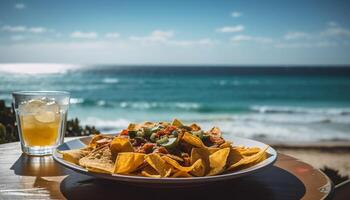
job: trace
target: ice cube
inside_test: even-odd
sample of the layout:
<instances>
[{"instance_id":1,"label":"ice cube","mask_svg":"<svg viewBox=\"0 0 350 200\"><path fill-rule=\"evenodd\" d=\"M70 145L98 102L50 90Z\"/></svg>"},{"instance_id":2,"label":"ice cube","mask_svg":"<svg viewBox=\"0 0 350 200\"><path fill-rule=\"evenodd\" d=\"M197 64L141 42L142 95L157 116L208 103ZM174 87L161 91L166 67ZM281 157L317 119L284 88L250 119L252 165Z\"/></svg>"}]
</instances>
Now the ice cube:
<instances>
[{"instance_id":1,"label":"ice cube","mask_svg":"<svg viewBox=\"0 0 350 200\"><path fill-rule=\"evenodd\" d=\"M34 116L35 119L40 122L45 123L50 123L55 121L56 119L56 113L54 112L48 111L44 111L44 110L40 112L35 115Z\"/></svg>"},{"instance_id":2,"label":"ice cube","mask_svg":"<svg viewBox=\"0 0 350 200\"><path fill-rule=\"evenodd\" d=\"M60 108L58 104L54 101L51 99L46 99L41 98L43 99L33 99L25 103L20 105L19 108L21 115L30 115L34 116L35 120L36 120L43 123L48 123L53 122L56 120L56 116L59 115Z\"/></svg>"},{"instance_id":3,"label":"ice cube","mask_svg":"<svg viewBox=\"0 0 350 200\"><path fill-rule=\"evenodd\" d=\"M56 119L57 115L59 115L59 112L60 108L58 104L54 101L49 101L51 102L46 102L45 104L40 106L39 108L39 112L34 115L35 119L40 122L47 123L54 122Z\"/></svg>"},{"instance_id":4,"label":"ice cube","mask_svg":"<svg viewBox=\"0 0 350 200\"><path fill-rule=\"evenodd\" d=\"M21 114L34 114L40 111L41 106L45 105L45 102L41 100L36 99L30 100L18 106L20 107L18 108Z\"/></svg>"}]
</instances>

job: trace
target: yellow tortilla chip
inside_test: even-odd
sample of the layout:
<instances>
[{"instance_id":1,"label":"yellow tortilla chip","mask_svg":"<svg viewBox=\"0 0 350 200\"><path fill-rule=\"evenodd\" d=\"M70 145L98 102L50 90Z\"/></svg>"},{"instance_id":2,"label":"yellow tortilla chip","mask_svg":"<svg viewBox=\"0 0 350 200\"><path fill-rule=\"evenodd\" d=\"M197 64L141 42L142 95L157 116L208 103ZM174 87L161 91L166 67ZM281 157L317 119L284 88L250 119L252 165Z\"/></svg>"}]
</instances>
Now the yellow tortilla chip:
<instances>
[{"instance_id":1,"label":"yellow tortilla chip","mask_svg":"<svg viewBox=\"0 0 350 200\"><path fill-rule=\"evenodd\" d=\"M95 148L97 145L97 141L102 139L104 138L108 138L111 136L105 136L100 134L98 135L93 135L91 140L90 141L88 146L92 148Z\"/></svg>"},{"instance_id":2,"label":"yellow tortilla chip","mask_svg":"<svg viewBox=\"0 0 350 200\"><path fill-rule=\"evenodd\" d=\"M130 123L127 128L129 131L136 131L136 129L137 125L133 123Z\"/></svg>"},{"instance_id":3,"label":"yellow tortilla chip","mask_svg":"<svg viewBox=\"0 0 350 200\"><path fill-rule=\"evenodd\" d=\"M186 132L182 137L182 141L183 140L188 143L192 145L200 148L204 148L206 147L203 143L201 139L191 134Z\"/></svg>"},{"instance_id":4,"label":"yellow tortilla chip","mask_svg":"<svg viewBox=\"0 0 350 200\"><path fill-rule=\"evenodd\" d=\"M63 161L64 160L78 165L79 164L79 160L87 155L92 151L90 150L86 149L76 149L70 150L60 151L58 152L62 154Z\"/></svg>"},{"instance_id":5,"label":"yellow tortilla chip","mask_svg":"<svg viewBox=\"0 0 350 200\"><path fill-rule=\"evenodd\" d=\"M243 155L240 153L242 152L237 149L239 148L230 148L230 150L227 160L227 162L226 162L228 166L232 166L231 165L238 162L242 159L243 159Z\"/></svg>"},{"instance_id":6,"label":"yellow tortilla chip","mask_svg":"<svg viewBox=\"0 0 350 200\"><path fill-rule=\"evenodd\" d=\"M221 149L217 151L209 156L210 167L211 169L208 175L215 175L220 173L224 171L226 165L226 161L230 151L230 150L229 146L228 148Z\"/></svg>"},{"instance_id":7,"label":"yellow tortilla chip","mask_svg":"<svg viewBox=\"0 0 350 200\"><path fill-rule=\"evenodd\" d=\"M152 167L149 165L147 165L147 166L143 168L140 174L143 176L147 177L160 178L161 178L161 177L157 171Z\"/></svg>"},{"instance_id":8,"label":"yellow tortilla chip","mask_svg":"<svg viewBox=\"0 0 350 200\"><path fill-rule=\"evenodd\" d=\"M145 156L145 159L149 165L153 167L159 174L161 177L165 177L169 176L172 170L170 166L161 158L159 154L153 153Z\"/></svg>"},{"instance_id":9,"label":"yellow tortilla chip","mask_svg":"<svg viewBox=\"0 0 350 200\"><path fill-rule=\"evenodd\" d=\"M172 158L166 156L162 156L161 158L174 167L174 168L180 170L178 171L188 172L192 171L196 166L198 168L201 164L202 160L200 159L195 162L195 163L188 167L181 166L177 161L172 159Z\"/></svg>"},{"instance_id":10,"label":"yellow tortilla chip","mask_svg":"<svg viewBox=\"0 0 350 200\"><path fill-rule=\"evenodd\" d=\"M224 143L219 146L219 148L224 148L231 147L231 145L232 143L228 141L225 141Z\"/></svg>"},{"instance_id":11,"label":"yellow tortilla chip","mask_svg":"<svg viewBox=\"0 0 350 200\"><path fill-rule=\"evenodd\" d=\"M87 155L79 160L79 165L84 167L90 171L105 173L112 173L113 171L114 165L114 161L113 163L111 152L108 146L106 146L102 148L92 152Z\"/></svg>"},{"instance_id":12,"label":"yellow tortilla chip","mask_svg":"<svg viewBox=\"0 0 350 200\"><path fill-rule=\"evenodd\" d=\"M116 155L117 153L124 152L134 152L134 150L131 143L130 144L129 138L125 137L115 137L112 141L110 145L110 148L113 155Z\"/></svg>"},{"instance_id":13,"label":"yellow tortilla chip","mask_svg":"<svg viewBox=\"0 0 350 200\"><path fill-rule=\"evenodd\" d=\"M189 173L182 171L178 171L174 173L171 177L175 178L176 177L192 177Z\"/></svg>"},{"instance_id":14,"label":"yellow tortilla chip","mask_svg":"<svg viewBox=\"0 0 350 200\"><path fill-rule=\"evenodd\" d=\"M199 174L203 174L203 175L207 174L210 170L210 168L209 155L211 154L209 148L208 149L204 148L192 148L191 155L191 161L190 159L192 166L197 160L201 159L202 160L203 168L203 172L199 171L196 169L194 173L193 172L194 175L199 176Z\"/></svg>"},{"instance_id":15,"label":"yellow tortilla chip","mask_svg":"<svg viewBox=\"0 0 350 200\"><path fill-rule=\"evenodd\" d=\"M192 130L193 131L197 131L201 130L200 126L198 126L198 125L194 123L190 125L190 126Z\"/></svg>"},{"instance_id":16,"label":"yellow tortilla chip","mask_svg":"<svg viewBox=\"0 0 350 200\"><path fill-rule=\"evenodd\" d=\"M250 164L255 162L259 160L264 156L266 156L265 151L266 153L266 151L269 147L270 146L266 146L264 149L262 149L257 153L251 156L245 157L239 161L233 164L228 167L228 170L232 170L240 166Z\"/></svg>"},{"instance_id":17,"label":"yellow tortilla chip","mask_svg":"<svg viewBox=\"0 0 350 200\"><path fill-rule=\"evenodd\" d=\"M252 147L250 148L244 148L238 149L241 153L243 156L250 156L260 152L261 149L257 147Z\"/></svg>"},{"instance_id":18,"label":"yellow tortilla chip","mask_svg":"<svg viewBox=\"0 0 350 200\"><path fill-rule=\"evenodd\" d=\"M192 164L193 168L190 172L192 175L199 176L205 176L206 172L206 168L207 169L202 159L197 160L193 165Z\"/></svg>"},{"instance_id":19,"label":"yellow tortilla chip","mask_svg":"<svg viewBox=\"0 0 350 200\"><path fill-rule=\"evenodd\" d=\"M144 158L145 154L141 153L125 152L123 153L118 153L118 155L115 162L114 169L114 173L123 174L127 174L132 172L136 170L141 165L144 163Z\"/></svg>"},{"instance_id":20,"label":"yellow tortilla chip","mask_svg":"<svg viewBox=\"0 0 350 200\"><path fill-rule=\"evenodd\" d=\"M143 123L142 126L143 127L148 127L149 128L154 127L155 123L147 121Z\"/></svg>"},{"instance_id":21,"label":"yellow tortilla chip","mask_svg":"<svg viewBox=\"0 0 350 200\"><path fill-rule=\"evenodd\" d=\"M175 118L171 124L172 125L178 127L182 127L183 125L181 121Z\"/></svg>"}]
</instances>

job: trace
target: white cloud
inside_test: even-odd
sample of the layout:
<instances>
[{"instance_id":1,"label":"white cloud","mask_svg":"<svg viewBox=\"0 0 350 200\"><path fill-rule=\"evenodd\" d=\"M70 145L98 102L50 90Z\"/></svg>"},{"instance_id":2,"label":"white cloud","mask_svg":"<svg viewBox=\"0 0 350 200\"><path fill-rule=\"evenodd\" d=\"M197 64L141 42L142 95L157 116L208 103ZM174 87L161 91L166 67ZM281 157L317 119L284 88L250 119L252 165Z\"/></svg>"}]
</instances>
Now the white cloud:
<instances>
[{"instance_id":1,"label":"white cloud","mask_svg":"<svg viewBox=\"0 0 350 200\"><path fill-rule=\"evenodd\" d=\"M148 42L165 42L167 41L174 36L174 31L169 30L169 31L158 30L154 30L150 35L142 37L136 36L132 36L128 38L135 41Z\"/></svg>"},{"instance_id":2,"label":"white cloud","mask_svg":"<svg viewBox=\"0 0 350 200\"><path fill-rule=\"evenodd\" d=\"M10 40L16 41L20 41L25 39L26 38L22 35L14 35L10 37L12 39Z\"/></svg>"},{"instance_id":3,"label":"white cloud","mask_svg":"<svg viewBox=\"0 0 350 200\"><path fill-rule=\"evenodd\" d=\"M7 25L3 26L1 30L3 31L10 32L23 32L27 31L27 28L24 26L12 26Z\"/></svg>"},{"instance_id":4,"label":"white cloud","mask_svg":"<svg viewBox=\"0 0 350 200\"><path fill-rule=\"evenodd\" d=\"M279 43L275 44L275 47L278 48L319 48L334 47L338 46L338 43L334 42L326 41L319 41L317 42L302 42L284 43Z\"/></svg>"},{"instance_id":5,"label":"white cloud","mask_svg":"<svg viewBox=\"0 0 350 200\"><path fill-rule=\"evenodd\" d=\"M70 35L71 38L86 39L96 39L98 36L99 35L95 32L88 32L74 31L76 32L72 32Z\"/></svg>"},{"instance_id":6,"label":"white cloud","mask_svg":"<svg viewBox=\"0 0 350 200\"><path fill-rule=\"evenodd\" d=\"M231 13L231 16L235 18L239 18L238 17L242 16L242 13L237 11L235 11Z\"/></svg>"},{"instance_id":7,"label":"white cloud","mask_svg":"<svg viewBox=\"0 0 350 200\"><path fill-rule=\"evenodd\" d=\"M180 40L174 39L174 31L170 30L165 31L163 30L154 30L150 35L141 37L139 36L132 36L128 38L132 41L140 42L142 44L147 44L152 43L150 44L158 43L166 45L170 45L177 46L186 47L196 45L214 45L218 43L218 41L210 39L211 38L205 38L197 40Z\"/></svg>"},{"instance_id":8,"label":"white cloud","mask_svg":"<svg viewBox=\"0 0 350 200\"><path fill-rule=\"evenodd\" d=\"M2 27L1 30L7 32L21 32L38 33L43 33L49 31L46 28L42 27L34 27L18 26L12 26L6 25Z\"/></svg>"},{"instance_id":9,"label":"white cloud","mask_svg":"<svg viewBox=\"0 0 350 200\"><path fill-rule=\"evenodd\" d=\"M174 45L177 46L191 46L195 44L195 42L190 40L169 40L171 41L167 41L166 44Z\"/></svg>"},{"instance_id":10,"label":"white cloud","mask_svg":"<svg viewBox=\"0 0 350 200\"><path fill-rule=\"evenodd\" d=\"M346 36L350 36L350 29L343 28L339 26L331 26L326 29L327 30L322 31L320 35L325 37L329 37Z\"/></svg>"},{"instance_id":11,"label":"white cloud","mask_svg":"<svg viewBox=\"0 0 350 200\"><path fill-rule=\"evenodd\" d=\"M334 47L338 46L338 43L337 42L323 41L319 41L321 42L317 42L315 45L318 47Z\"/></svg>"},{"instance_id":12,"label":"white cloud","mask_svg":"<svg viewBox=\"0 0 350 200\"><path fill-rule=\"evenodd\" d=\"M215 31L219 32L226 33L236 32L240 32L244 30L246 28L242 25L239 25L235 26L225 26L221 28L219 28Z\"/></svg>"},{"instance_id":13,"label":"white cloud","mask_svg":"<svg viewBox=\"0 0 350 200\"><path fill-rule=\"evenodd\" d=\"M252 37L251 36L243 35L237 35L233 37L232 36L231 41L239 42L242 41L251 41L252 39Z\"/></svg>"},{"instance_id":14,"label":"white cloud","mask_svg":"<svg viewBox=\"0 0 350 200\"><path fill-rule=\"evenodd\" d=\"M277 48L310 48L314 46L312 44L303 42L304 43L297 42L293 42L295 43L279 43L274 46Z\"/></svg>"},{"instance_id":15,"label":"white cloud","mask_svg":"<svg viewBox=\"0 0 350 200\"><path fill-rule=\"evenodd\" d=\"M204 39L200 39L198 42L198 44L205 45L214 45L218 43L218 41L208 38L202 38Z\"/></svg>"},{"instance_id":16,"label":"white cloud","mask_svg":"<svg viewBox=\"0 0 350 200\"><path fill-rule=\"evenodd\" d=\"M284 37L285 40L290 40L301 39L308 38L311 36L307 33L303 32L289 32L285 34Z\"/></svg>"},{"instance_id":17,"label":"white cloud","mask_svg":"<svg viewBox=\"0 0 350 200\"><path fill-rule=\"evenodd\" d=\"M287 32L282 39L286 40L273 45L278 48L317 48L334 47L342 45L347 45L347 38L350 37L350 29L342 27L336 22L332 21L326 23L326 28L322 30L314 32L304 32L300 31L292 32Z\"/></svg>"},{"instance_id":18,"label":"white cloud","mask_svg":"<svg viewBox=\"0 0 350 200\"><path fill-rule=\"evenodd\" d=\"M116 32L109 32L111 33L106 33L105 36L107 38L116 38L120 37L120 34Z\"/></svg>"},{"instance_id":19,"label":"white cloud","mask_svg":"<svg viewBox=\"0 0 350 200\"><path fill-rule=\"evenodd\" d=\"M28 31L32 33L42 33L47 32L47 29L43 27L30 27L32 28L28 28Z\"/></svg>"},{"instance_id":20,"label":"white cloud","mask_svg":"<svg viewBox=\"0 0 350 200\"><path fill-rule=\"evenodd\" d=\"M14 8L20 10L25 9L26 8L25 4L21 3L18 3L14 5Z\"/></svg>"},{"instance_id":21,"label":"white cloud","mask_svg":"<svg viewBox=\"0 0 350 200\"><path fill-rule=\"evenodd\" d=\"M270 38L266 37L260 37L245 35L237 35L232 37L231 36L231 41L234 42L236 42L251 41L259 43L270 43L274 41Z\"/></svg>"},{"instance_id":22,"label":"white cloud","mask_svg":"<svg viewBox=\"0 0 350 200\"><path fill-rule=\"evenodd\" d=\"M331 21L326 24L329 26L338 26L338 23L334 21Z\"/></svg>"}]
</instances>

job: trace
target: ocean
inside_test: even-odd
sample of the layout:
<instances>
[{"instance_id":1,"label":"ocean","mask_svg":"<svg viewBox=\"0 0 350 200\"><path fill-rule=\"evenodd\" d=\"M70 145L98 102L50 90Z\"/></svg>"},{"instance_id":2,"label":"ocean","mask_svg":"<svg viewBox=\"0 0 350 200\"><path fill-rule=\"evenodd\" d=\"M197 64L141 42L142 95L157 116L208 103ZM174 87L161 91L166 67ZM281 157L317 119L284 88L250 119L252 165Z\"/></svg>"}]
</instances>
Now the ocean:
<instances>
[{"instance_id":1,"label":"ocean","mask_svg":"<svg viewBox=\"0 0 350 200\"><path fill-rule=\"evenodd\" d=\"M187 123L195 122L207 129L213 126L219 126L225 134L251 138L285 142L341 140L350 140L350 68L336 67L257 67L171 66L88 66L69 70L64 70L50 73L24 74L0 71L0 99L4 99L9 106L11 102L11 92L21 90L65 90L71 92L71 103L68 115L71 118L78 117L83 124L94 125L103 132L112 133L124 128L131 122L154 121L169 121L176 117Z\"/></svg>"}]
</instances>

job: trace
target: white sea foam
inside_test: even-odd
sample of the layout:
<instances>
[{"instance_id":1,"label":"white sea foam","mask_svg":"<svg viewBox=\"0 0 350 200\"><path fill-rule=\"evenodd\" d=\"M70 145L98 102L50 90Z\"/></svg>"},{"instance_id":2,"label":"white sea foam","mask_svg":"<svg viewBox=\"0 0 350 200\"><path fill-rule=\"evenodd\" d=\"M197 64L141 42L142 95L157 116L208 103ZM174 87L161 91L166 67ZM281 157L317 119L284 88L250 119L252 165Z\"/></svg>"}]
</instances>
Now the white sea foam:
<instances>
[{"instance_id":1,"label":"white sea foam","mask_svg":"<svg viewBox=\"0 0 350 200\"><path fill-rule=\"evenodd\" d=\"M261 113L299 113L318 114L338 115L350 115L350 108L313 108L307 107L309 108L303 107L294 107L274 106L261 106L257 105L251 107L251 110L260 112Z\"/></svg>"},{"instance_id":2,"label":"white sea foam","mask_svg":"<svg viewBox=\"0 0 350 200\"><path fill-rule=\"evenodd\" d=\"M82 124L85 125L93 125L99 129L106 129L118 131L119 130L127 127L130 122L129 120L120 118L120 119L109 120L93 117L88 117L87 119L82 121Z\"/></svg>"},{"instance_id":3,"label":"white sea foam","mask_svg":"<svg viewBox=\"0 0 350 200\"><path fill-rule=\"evenodd\" d=\"M344 115L346 116L338 115L329 115L311 114L293 113L295 114L281 113L271 113L259 114L255 114L251 113L253 114L247 114L233 115L232 118L233 120L248 121L268 122L275 123L285 123L289 124L293 123L304 124L325 123L335 123L350 124L350 115Z\"/></svg>"},{"instance_id":4,"label":"white sea foam","mask_svg":"<svg viewBox=\"0 0 350 200\"><path fill-rule=\"evenodd\" d=\"M70 104L80 104L84 102L84 99L82 98L70 98Z\"/></svg>"},{"instance_id":5,"label":"white sea foam","mask_svg":"<svg viewBox=\"0 0 350 200\"><path fill-rule=\"evenodd\" d=\"M119 103L119 106L122 108L128 108L144 110L157 108L162 109L172 109L191 110L195 110L199 108L200 108L200 104L197 103L187 102L147 102L139 101L141 102L123 102Z\"/></svg>"},{"instance_id":6,"label":"white sea foam","mask_svg":"<svg viewBox=\"0 0 350 200\"><path fill-rule=\"evenodd\" d=\"M115 78L105 78L101 81L104 83L111 84L119 83L119 79Z\"/></svg>"}]
</instances>

